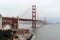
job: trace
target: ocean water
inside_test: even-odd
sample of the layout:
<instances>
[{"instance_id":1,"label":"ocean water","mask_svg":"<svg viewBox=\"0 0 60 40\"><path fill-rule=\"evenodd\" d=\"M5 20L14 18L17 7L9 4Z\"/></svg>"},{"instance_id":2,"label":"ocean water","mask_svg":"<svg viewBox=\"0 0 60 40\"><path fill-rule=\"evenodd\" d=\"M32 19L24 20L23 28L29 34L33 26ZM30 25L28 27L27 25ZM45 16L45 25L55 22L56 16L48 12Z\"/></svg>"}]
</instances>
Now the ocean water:
<instances>
[{"instance_id":1,"label":"ocean water","mask_svg":"<svg viewBox=\"0 0 60 40\"><path fill-rule=\"evenodd\" d=\"M32 40L60 40L60 24L48 24L50 25L46 25L35 28L32 28L31 30L34 34L34 39Z\"/></svg>"},{"instance_id":2,"label":"ocean water","mask_svg":"<svg viewBox=\"0 0 60 40\"><path fill-rule=\"evenodd\" d=\"M33 32L34 36L33 36L32 40L60 40L60 24L48 24L48 25L41 25L35 28L29 27L29 25L27 25L25 24L23 25L23 28L27 28L27 29L30 29L32 33ZM25 26L24 26L25 25ZM31 25L30 26L31 26Z\"/></svg>"}]
</instances>

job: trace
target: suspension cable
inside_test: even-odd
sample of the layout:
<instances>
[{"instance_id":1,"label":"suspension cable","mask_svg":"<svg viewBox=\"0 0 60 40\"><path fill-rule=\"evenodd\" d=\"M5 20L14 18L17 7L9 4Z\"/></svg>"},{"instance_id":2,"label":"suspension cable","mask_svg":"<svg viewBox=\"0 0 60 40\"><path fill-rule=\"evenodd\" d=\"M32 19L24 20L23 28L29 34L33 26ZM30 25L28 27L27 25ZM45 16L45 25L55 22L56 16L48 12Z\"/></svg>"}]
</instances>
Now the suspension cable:
<instances>
[{"instance_id":1,"label":"suspension cable","mask_svg":"<svg viewBox=\"0 0 60 40\"><path fill-rule=\"evenodd\" d=\"M18 15L16 16L24 16L26 13L25 12L30 9L26 9ZM24 13L24 15L21 14ZM19 13L18 11L17 13Z\"/></svg>"}]
</instances>

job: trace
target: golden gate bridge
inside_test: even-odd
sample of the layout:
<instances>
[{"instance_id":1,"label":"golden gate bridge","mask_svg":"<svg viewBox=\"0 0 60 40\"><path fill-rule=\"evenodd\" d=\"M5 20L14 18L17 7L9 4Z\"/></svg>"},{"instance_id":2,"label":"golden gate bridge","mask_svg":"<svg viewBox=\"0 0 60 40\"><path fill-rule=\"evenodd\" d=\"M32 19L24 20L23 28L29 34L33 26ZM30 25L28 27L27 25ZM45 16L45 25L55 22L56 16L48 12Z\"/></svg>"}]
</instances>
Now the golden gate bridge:
<instances>
[{"instance_id":1,"label":"golden gate bridge","mask_svg":"<svg viewBox=\"0 0 60 40\"><path fill-rule=\"evenodd\" d=\"M36 22L43 23L46 24L46 19L45 20L38 20L36 19L36 5L32 5L32 19L20 18L18 16L17 18L14 18L14 17L2 17L2 27L5 27L8 24L8 25L11 25L11 27L12 29L17 29L18 28L18 23L19 21L32 21L32 26L33 28L36 28ZM18 21L18 20L20 20ZM27 14L26 15L27 15Z\"/></svg>"}]
</instances>

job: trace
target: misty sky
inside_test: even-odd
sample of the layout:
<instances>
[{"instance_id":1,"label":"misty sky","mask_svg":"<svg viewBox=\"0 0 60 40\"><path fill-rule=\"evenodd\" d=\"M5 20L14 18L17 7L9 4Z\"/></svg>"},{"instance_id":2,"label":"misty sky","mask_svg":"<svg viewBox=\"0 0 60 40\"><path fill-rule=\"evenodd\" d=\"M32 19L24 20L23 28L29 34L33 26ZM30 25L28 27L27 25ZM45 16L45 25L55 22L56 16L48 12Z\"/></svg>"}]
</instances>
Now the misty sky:
<instances>
[{"instance_id":1,"label":"misty sky","mask_svg":"<svg viewBox=\"0 0 60 40\"><path fill-rule=\"evenodd\" d=\"M32 5L36 5L37 6L37 19L44 18L46 17L49 18L50 16L52 18L56 17L56 18L60 18L60 0L0 0L0 12L2 14L2 16L8 16L8 17L17 17L19 15L22 18L23 17L23 18L31 18L31 15L32 13L31 13L31 7ZM24 16L24 17L23 16Z\"/></svg>"}]
</instances>

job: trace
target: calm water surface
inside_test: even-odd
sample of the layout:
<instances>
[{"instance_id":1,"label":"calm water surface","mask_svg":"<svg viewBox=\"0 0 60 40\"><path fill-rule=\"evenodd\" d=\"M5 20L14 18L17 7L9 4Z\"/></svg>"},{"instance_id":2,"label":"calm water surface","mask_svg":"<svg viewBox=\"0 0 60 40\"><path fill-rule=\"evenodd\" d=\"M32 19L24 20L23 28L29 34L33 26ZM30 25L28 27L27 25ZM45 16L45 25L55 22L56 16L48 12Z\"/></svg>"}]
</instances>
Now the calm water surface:
<instances>
[{"instance_id":1,"label":"calm water surface","mask_svg":"<svg viewBox=\"0 0 60 40\"><path fill-rule=\"evenodd\" d=\"M34 36L32 40L60 40L60 24L52 24L48 25L42 26L35 28L31 28L31 30L34 34Z\"/></svg>"}]
</instances>

